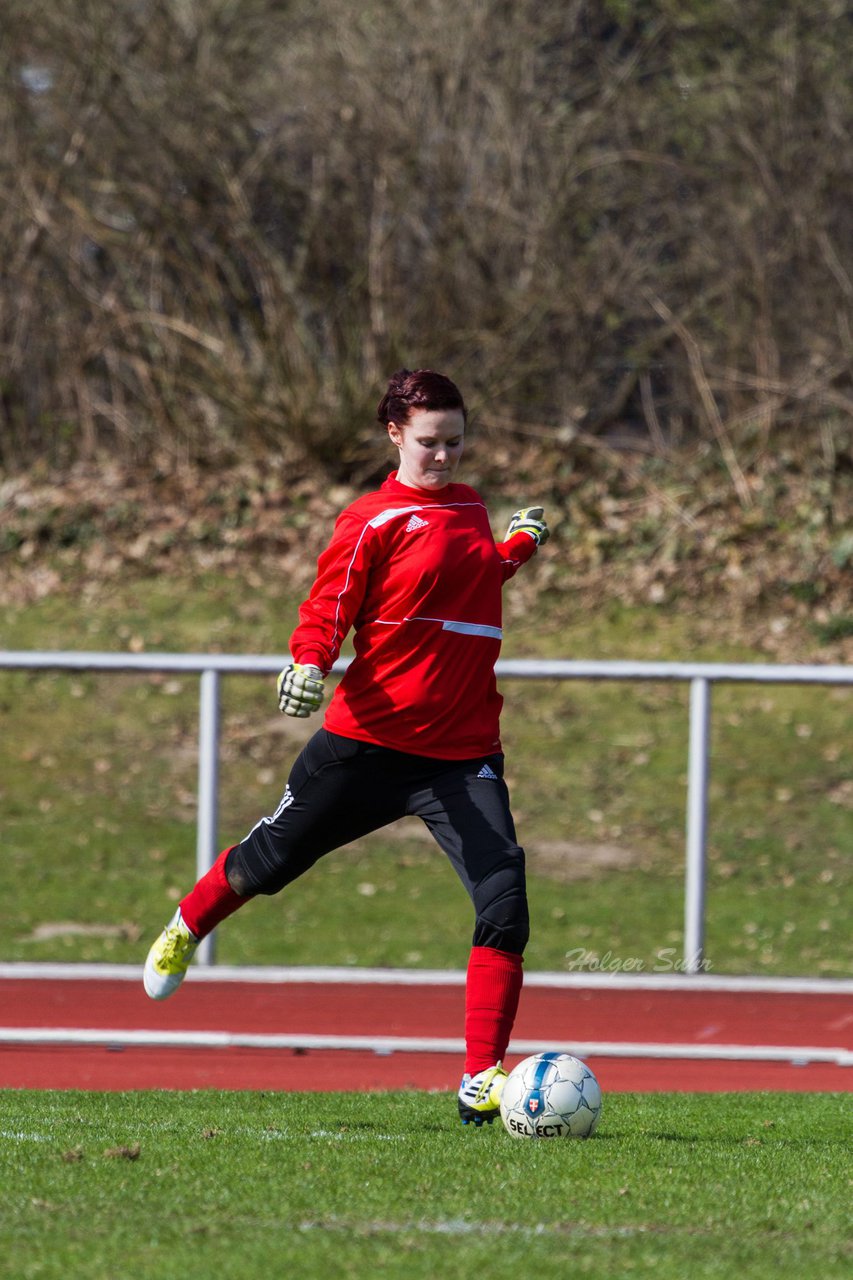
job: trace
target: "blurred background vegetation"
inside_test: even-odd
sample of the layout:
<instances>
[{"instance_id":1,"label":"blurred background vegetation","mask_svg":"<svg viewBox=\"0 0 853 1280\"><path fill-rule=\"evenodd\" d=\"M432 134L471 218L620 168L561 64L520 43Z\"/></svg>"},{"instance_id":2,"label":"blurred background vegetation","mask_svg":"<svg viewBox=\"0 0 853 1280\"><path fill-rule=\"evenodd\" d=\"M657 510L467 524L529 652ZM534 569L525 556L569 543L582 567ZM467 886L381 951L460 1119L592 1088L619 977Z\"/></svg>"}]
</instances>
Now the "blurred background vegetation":
<instances>
[{"instance_id":1,"label":"blurred background vegetation","mask_svg":"<svg viewBox=\"0 0 853 1280\"><path fill-rule=\"evenodd\" d=\"M853 11L838 0L202 0L2 0L0 62L0 643L9 648L282 651L337 511L392 465L373 410L394 367L434 365L458 379L474 412L462 477L486 495L497 531L522 502L545 504L554 537L505 594L510 656L853 662ZM180 682L1 674L0 814L14 879L41 867L38 896L9 895L0 908L5 957L131 959L191 873L197 692ZM532 963L554 967L574 944L645 955L680 942L685 721L682 690L510 686L505 720L539 919ZM716 969L846 973L853 781L848 690L721 691L715 702L709 941ZM309 944L342 963L454 963L440 936L421 938L430 894L445 919L446 867L410 835L330 862L285 909L333 922ZM223 825L234 838L276 801L292 750L266 684L225 707ZM278 907L227 934L231 960L314 959L301 928L282 942Z\"/></svg>"},{"instance_id":2,"label":"blurred background vegetation","mask_svg":"<svg viewBox=\"0 0 853 1280\"><path fill-rule=\"evenodd\" d=\"M337 510L388 470L391 456L373 417L388 374L399 365L435 365L458 379L474 412L464 477L484 492L498 522L524 500L545 502L556 538L517 595L523 609L544 598L690 608L724 617L735 641L741 621L761 618L745 639L780 657L853 653L853 148L853 15L844 0L514 0L122 0L3 0L0 97L0 602L41 600L83 568L87 579L197 567L246 574L246 555L303 589Z\"/></svg>"},{"instance_id":3,"label":"blurred background vegetation","mask_svg":"<svg viewBox=\"0 0 853 1280\"><path fill-rule=\"evenodd\" d=\"M274 448L307 453L313 465L341 479L370 457L371 412L387 373L404 362L451 370L495 434L575 445L626 436L657 452L710 440L742 505L750 505L749 462L784 431L809 432L815 453L831 471L847 443L853 407L851 212L853 205L853 17L845 0L512 0L123 0L4 0L0 108L0 464L15 470L45 457L60 465L108 450L137 462L157 451L181 459L221 462Z\"/></svg>"}]
</instances>

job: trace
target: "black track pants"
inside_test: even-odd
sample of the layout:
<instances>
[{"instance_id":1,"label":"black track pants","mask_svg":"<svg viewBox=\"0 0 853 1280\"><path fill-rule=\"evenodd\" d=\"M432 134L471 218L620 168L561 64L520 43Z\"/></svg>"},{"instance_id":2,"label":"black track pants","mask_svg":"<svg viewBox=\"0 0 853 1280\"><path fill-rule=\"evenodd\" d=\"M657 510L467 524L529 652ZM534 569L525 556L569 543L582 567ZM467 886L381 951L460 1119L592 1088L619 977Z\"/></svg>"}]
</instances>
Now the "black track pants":
<instances>
[{"instance_id":1,"label":"black track pants","mask_svg":"<svg viewBox=\"0 0 853 1280\"><path fill-rule=\"evenodd\" d=\"M449 761L410 755L319 730L307 744L295 762L280 805L273 816L262 819L229 856L226 866L230 883L240 894L275 894L310 868L321 856L408 814L421 818L449 858L472 901L476 919L473 944L522 954L529 935L523 849L518 845L503 776L502 754L462 761Z\"/></svg>"}]
</instances>

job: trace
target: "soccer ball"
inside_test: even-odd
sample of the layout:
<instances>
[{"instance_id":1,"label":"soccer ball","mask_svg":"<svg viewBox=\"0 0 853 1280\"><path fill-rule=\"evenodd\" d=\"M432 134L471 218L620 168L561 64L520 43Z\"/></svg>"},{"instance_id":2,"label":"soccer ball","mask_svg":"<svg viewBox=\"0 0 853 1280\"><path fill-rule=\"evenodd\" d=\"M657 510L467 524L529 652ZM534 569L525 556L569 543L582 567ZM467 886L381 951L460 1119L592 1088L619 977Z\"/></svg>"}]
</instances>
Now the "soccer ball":
<instances>
[{"instance_id":1,"label":"soccer ball","mask_svg":"<svg viewBox=\"0 0 853 1280\"><path fill-rule=\"evenodd\" d=\"M540 1138L586 1138L593 1134L599 1122L602 1106L602 1093L596 1077L582 1061L567 1053L547 1052L527 1057L510 1072L503 1089L500 1106L502 1120L508 1132L515 1137Z\"/></svg>"}]
</instances>

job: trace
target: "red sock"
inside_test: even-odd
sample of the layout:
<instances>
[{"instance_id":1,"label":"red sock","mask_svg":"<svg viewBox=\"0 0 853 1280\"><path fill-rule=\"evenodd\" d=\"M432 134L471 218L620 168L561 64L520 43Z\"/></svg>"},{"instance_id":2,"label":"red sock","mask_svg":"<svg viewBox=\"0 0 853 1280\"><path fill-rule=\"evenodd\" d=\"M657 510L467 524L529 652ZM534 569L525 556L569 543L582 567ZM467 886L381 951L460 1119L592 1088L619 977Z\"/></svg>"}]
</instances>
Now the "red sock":
<instances>
[{"instance_id":1,"label":"red sock","mask_svg":"<svg viewBox=\"0 0 853 1280\"><path fill-rule=\"evenodd\" d=\"M465 1028L466 1050L465 1072L473 1075L501 1061L505 1055L516 1014L523 980L521 955L493 948L473 946L471 951L467 973Z\"/></svg>"},{"instance_id":2,"label":"red sock","mask_svg":"<svg viewBox=\"0 0 853 1280\"><path fill-rule=\"evenodd\" d=\"M225 872L225 862L231 847L221 853L212 867L197 883L194 888L179 904L184 922L196 938L201 939L208 935L216 926L250 899L235 893L228 882Z\"/></svg>"}]
</instances>

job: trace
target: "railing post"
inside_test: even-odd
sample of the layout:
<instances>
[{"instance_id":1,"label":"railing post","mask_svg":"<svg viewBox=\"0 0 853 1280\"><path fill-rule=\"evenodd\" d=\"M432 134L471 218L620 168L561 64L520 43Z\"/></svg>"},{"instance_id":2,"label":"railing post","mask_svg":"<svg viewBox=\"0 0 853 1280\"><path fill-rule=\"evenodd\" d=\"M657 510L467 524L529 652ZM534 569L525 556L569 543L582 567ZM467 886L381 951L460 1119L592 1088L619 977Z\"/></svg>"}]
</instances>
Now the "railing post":
<instances>
[{"instance_id":1,"label":"railing post","mask_svg":"<svg viewBox=\"0 0 853 1280\"><path fill-rule=\"evenodd\" d=\"M198 792L196 869L198 880L212 867L217 855L218 807L219 676L216 670L206 669L202 672L200 682ZM197 952L197 964L212 965L215 961L215 948L214 935L210 934L201 943Z\"/></svg>"},{"instance_id":2,"label":"railing post","mask_svg":"<svg viewBox=\"0 0 853 1280\"><path fill-rule=\"evenodd\" d=\"M710 732L710 681L704 677L696 677L690 681L690 705L685 888L684 945L684 972L695 974L703 970L704 950L706 859Z\"/></svg>"}]
</instances>

